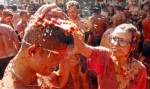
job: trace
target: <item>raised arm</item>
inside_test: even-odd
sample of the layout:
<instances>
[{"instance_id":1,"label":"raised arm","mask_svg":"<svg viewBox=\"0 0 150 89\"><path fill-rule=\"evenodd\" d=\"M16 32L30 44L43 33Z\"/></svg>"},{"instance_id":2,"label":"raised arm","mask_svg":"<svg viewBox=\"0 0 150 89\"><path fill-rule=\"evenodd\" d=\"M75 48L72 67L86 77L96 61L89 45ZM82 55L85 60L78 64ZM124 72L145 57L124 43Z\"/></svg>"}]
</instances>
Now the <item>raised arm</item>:
<instances>
[{"instance_id":1,"label":"raised arm","mask_svg":"<svg viewBox=\"0 0 150 89\"><path fill-rule=\"evenodd\" d=\"M47 16L50 16L52 18L57 18L64 19L68 19L68 16L64 13L62 9L60 8L55 4L47 4L49 5L44 5L39 8L35 13L32 17L31 15L30 23L34 21L35 18L36 20L38 16L45 16L43 17Z\"/></svg>"},{"instance_id":2,"label":"raised arm","mask_svg":"<svg viewBox=\"0 0 150 89\"><path fill-rule=\"evenodd\" d=\"M75 31L74 33L73 31L74 43L75 50L83 55L88 58L91 54L92 52L93 47L90 46L84 43L84 35L79 31Z\"/></svg>"}]
</instances>

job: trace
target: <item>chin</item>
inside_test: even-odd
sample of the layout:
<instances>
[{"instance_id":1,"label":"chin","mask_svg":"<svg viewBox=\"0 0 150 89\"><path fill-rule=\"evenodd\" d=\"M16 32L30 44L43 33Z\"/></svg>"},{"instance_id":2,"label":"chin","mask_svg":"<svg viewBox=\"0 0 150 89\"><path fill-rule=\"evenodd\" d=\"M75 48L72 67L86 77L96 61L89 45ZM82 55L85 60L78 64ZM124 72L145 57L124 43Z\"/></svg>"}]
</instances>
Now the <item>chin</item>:
<instances>
[{"instance_id":1,"label":"chin","mask_svg":"<svg viewBox=\"0 0 150 89\"><path fill-rule=\"evenodd\" d=\"M113 53L115 57L119 57L121 53L119 52L113 52Z\"/></svg>"}]
</instances>

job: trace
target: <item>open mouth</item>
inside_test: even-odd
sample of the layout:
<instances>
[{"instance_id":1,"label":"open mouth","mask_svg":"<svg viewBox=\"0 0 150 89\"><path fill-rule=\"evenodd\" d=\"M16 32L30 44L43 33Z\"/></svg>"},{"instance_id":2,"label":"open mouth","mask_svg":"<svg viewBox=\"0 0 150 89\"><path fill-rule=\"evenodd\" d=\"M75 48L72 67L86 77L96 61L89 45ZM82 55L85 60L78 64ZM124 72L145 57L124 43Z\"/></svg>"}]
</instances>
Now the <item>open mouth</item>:
<instances>
[{"instance_id":1,"label":"open mouth","mask_svg":"<svg viewBox=\"0 0 150 89\"><path fill-rule=\"evenodd\" d=\"M116 51L114 52L121 51L119 49L113 48L112 47L112 51Z\"/></svg>"}]
</instances>

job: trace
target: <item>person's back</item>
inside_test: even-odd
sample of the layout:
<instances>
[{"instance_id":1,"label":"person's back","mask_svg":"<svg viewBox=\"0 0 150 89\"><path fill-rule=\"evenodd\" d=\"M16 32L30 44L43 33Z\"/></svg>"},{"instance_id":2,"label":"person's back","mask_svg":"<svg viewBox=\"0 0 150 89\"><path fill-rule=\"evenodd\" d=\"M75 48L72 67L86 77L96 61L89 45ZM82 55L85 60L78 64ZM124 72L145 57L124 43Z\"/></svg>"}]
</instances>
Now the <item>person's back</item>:
<instances>
[{"instance_id":1,"label":"person's back","mask_svg":"<svg viewBox=\"0 0 150 89\"><path fill-rule=\"evenodd\" d=\"M131 0L131 4L128 5L127 8L130 14L133 15L137 15L139 10L140 10L140 9L136 0Z\"/></svg>"},{"instance_id":2,"label":"person's back","mask_svg":"<svg viewBox=\"0 0 150 89\"><path fill-rule=\"evenodd\" d=\"M116 14L116 24L117 26L125 22L126 20L126 18L124 14L122 13L118 14Z\"/></svg>"},{"instance_id":3,"label":"person's back","mask_svg":"<svg viewBox=\"0 0 150 89\"><path fill-rule=\"evenodd\" d=\"M19 42L17 36L12 28L7 25L3 24L0 24L0 29L1 27L0 32L0 58L3 58L16 55L17 51L19 47Z\"/></svg>"},{"instance_id":4,"label":"person's back","mask_svg":"<svg viewBox=\"0 0 150 89\"><path fill-rule=\"evenodd\" d=\"M125 22L126 22L126 17L124 13L120 10L120 6L115 6L114 9L116 14L113 16L113 27L115 27Z\"/></svg>"},{"instance_id":5,"label":"person's back","mask_svg":"<svg viewBox=\"0 0 150 89\"><path fill-rule=\"evenodd\" d=\"M4 78L3 77L4 71L7 65L12 58L16 55L18 50L19 50L19 42L17 36L14 31L10 26L4 24L0 24L0 79Z\"/></svg>"}]
</instances>

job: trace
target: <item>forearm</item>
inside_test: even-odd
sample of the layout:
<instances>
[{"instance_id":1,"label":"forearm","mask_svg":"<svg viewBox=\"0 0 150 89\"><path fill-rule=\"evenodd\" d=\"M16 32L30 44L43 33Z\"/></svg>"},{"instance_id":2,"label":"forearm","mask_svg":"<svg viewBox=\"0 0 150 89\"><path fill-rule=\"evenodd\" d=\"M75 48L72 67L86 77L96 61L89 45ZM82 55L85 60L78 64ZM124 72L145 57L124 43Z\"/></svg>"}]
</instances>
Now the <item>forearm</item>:
<instances>
[{"instance_id":1,"label":"forearm","mask_svg":"<svg viewBox=\"0 0 150 89\"><path fill-rule=\"evenodd\" d=\"M89 57L92 52L92 49L94 49L90 46L84 43L84 35L79 31L73 33L74 41L74 46L76 51L86 57Z\"/></svg>"},{"instance_id":2,"label":"forearm","mask_svg":"<svg viewBox=\"0 0 150 89\"><path fill-rule=\"evenodd\" d=\"M59 70L57 72L53 72L50 76L51 77L50 81L52 84L52 86L59 88L63 88L66 84L68 80L69 76L69 71L68 67L69 69L68 62L69 61L62 61L59 65Z\"/></svg>"},{"instance_id":3,"label":"forearm","mask_svg":"<svg viewBox=\"0 0 150 89\"><path fill-rule=\"evenodd\" d=\"M82 44L84 45L80 45L77 51L81 54L87 58L91 55L93 47L88 45L84 43Z\"/></svg>"}]
</instances>

